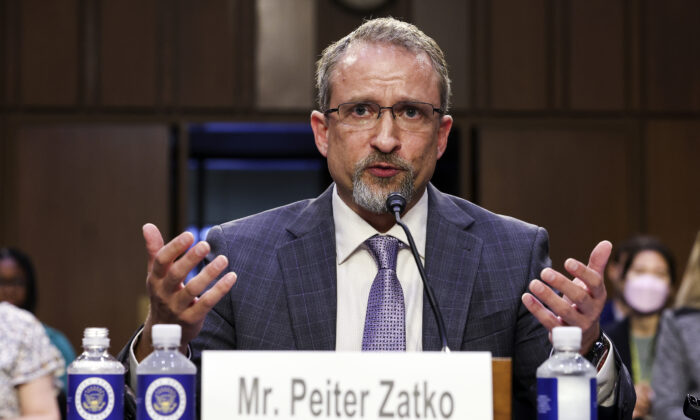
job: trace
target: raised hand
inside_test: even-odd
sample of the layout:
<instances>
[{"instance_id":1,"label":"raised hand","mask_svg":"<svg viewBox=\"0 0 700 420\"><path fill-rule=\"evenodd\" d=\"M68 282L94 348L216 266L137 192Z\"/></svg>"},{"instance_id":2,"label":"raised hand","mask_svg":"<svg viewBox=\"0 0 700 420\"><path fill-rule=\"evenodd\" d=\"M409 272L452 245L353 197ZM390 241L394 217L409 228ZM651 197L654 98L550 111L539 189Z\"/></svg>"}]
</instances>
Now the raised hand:
<instances>
[{"instance_id":1,"label":"raised hand","mask_svg":"<svg viewBox=\"0 0 700 420\"><path fill-rule=\"evenodd\" d=\"M206 314L222 297L228 293L236 280L236 275L232 272L227 273L212 287L204 293L210 283L225 270L228 264L225 256L218 256L185 285L184 280L189 272L206 257L210 250L209 243L202 241L188 250L195 240L190 232L184 232L165 245L161 234L156 226L150 223L143 226L143 232L148 258L148 272L146 285L150 300L149 313L140 339L135 348L135 356L140 362L151 350L151 327L159 323L176 323L182 326L181 351L185 350L187 345L201 330Z\"/></svg>"},{"instance_id":2,"label":"raised hand","mask_svg":"<svg viewBox=\"0 0 700 420\"><path fill-rule=\"evenodd\" d=\"M586 354L600 334L599 319L607 297L603 281L603 273L612 249L612 244L607 241L601 241L592 251L587 266L571 257L565 261L565 269L574 279L573 281L564 275L550 268L543 269L540 275L542 280L532 280L529 286L531 293L525 293L522 297L522 301L531 313L551 332L554 327L563 325L578 326L582 329L582 342L581 353ZM560 296L547 285L561 292Z\"/></svg>"}]
</instances>

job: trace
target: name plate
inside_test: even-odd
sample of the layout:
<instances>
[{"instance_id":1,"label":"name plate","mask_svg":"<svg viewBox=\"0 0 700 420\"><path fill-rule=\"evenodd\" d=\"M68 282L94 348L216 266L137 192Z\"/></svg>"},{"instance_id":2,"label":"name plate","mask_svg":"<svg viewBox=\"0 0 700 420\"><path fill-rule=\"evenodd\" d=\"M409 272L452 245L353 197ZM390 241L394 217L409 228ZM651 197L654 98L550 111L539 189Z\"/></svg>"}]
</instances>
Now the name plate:
<instances>
[{"instance_id":1,"label":"name plate","mask_svg":"<svg viewBox=\"0 0 700 420\"><path fill-rule=\"evenodd\" d=\"M201 413L204 420L227 419L367 419L404 418L411 419L492 419L493 410L491 354L487 352L399 352L395 353L363 352L204 351L202 359L202 378Z\"/></svg>"}]
</instances>

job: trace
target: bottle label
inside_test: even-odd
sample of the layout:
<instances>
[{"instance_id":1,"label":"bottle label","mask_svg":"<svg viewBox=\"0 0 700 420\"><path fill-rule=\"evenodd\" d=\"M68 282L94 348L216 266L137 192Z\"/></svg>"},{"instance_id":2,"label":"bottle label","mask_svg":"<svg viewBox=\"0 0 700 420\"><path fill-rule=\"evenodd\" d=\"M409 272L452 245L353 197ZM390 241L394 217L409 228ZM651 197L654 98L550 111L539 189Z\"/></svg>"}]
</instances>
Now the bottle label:
<instances>
[{"instance_id":1,"label":"bottle label","mask_svg":"<svg viewBox=\"0 0 700 420\"><path fill-rule=\"evenodd\" d=\"M537 378L537 404L538 420L597 420L597 390L595 378L588 379L574 376L563 376L556 378Z\"/></svg>"},{"instance_id":2,"label":"bottle label","mask_svg":"<svg viewBox=\"0 0 700 420\"><path fill-rule=\"evenodd\" d=\"M124 391L124 375L120 374L90 375L92 374L70 374L68 378L67 413L67 419L72 420L77 419L100 420L123 419Z\"/></svg>"},{"instance_id":3,"label":"bottle label","mask_svg":"<svg viewBox=\"0 0 700 420\"><path fill-rule=\"evenodd\" d=\"M152 374L154 375L138 375L137 419L167 420L186 419L195 419L195 397L196 375L171 375L167 376Z\"/></svg>"}]
</instances>

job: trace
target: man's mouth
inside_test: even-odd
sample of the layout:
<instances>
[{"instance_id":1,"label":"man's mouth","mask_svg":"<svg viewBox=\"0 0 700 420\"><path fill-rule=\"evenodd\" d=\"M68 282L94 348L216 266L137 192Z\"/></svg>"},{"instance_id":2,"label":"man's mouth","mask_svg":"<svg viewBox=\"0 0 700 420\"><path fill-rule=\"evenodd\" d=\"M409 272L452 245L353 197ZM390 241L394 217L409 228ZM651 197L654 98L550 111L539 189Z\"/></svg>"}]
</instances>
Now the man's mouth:
<instances>
[{"instance_id":1,"label":"man's mouth","mask_svg":"<svg viewBox=\"0 0 700 420\"><path fill-rule=\"evenodd\" d=\"M383 178L389 178L394 176L403 170L402 169L393 165L385 163L375 163L367 166L367 171L372 175L376 177Z\"/></svg>"}]
</instances>

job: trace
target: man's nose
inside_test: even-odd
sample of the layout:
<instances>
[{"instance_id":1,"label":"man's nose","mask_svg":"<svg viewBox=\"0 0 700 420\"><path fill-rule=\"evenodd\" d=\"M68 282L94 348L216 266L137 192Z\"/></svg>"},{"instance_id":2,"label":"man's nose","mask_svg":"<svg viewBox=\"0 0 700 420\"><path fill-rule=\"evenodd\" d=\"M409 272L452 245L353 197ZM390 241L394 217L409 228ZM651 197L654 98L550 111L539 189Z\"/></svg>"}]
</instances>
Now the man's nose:
<instances>
[{"instance_id":1,"label":"man's nose","mask_svg":"<svg viewBox=\"0 0 700 420\"><path fill-rule=\"evenodd\" d=\"M384 153L390 153L399 149L400 148L399 131L396 121L393 117L392 110L390 109L383 109L377 122L376 135L372 137L371 145L378 150Z\"/></svg>"}]
</instances>

